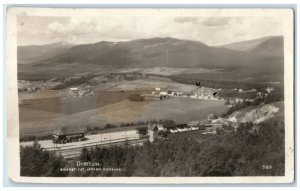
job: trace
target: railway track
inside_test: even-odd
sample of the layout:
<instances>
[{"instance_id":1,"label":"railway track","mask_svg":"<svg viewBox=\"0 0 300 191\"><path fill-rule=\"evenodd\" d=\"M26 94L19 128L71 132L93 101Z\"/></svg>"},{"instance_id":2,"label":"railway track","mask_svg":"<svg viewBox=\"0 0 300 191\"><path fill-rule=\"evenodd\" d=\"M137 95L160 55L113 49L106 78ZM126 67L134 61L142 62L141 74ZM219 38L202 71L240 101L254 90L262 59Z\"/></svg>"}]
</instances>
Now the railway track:
<instances>
[{"instance_id":1,"label":"railway track","mask_svg":"<svg viewBox=\"0 0 300 191\"><path fill-rule=\"evenodd\" d=\"M82 146L74 148L66 148L56 149L50 148L46 150L49 150L55 152L56 155L59 155L63 157L64 158L72 158L76 157L80 155L83 148L91 149L94 148L98 147L102 147L121 146L125 144L135 145L142 144L148 140L147 138L143 139L127 140L117 142L107 143L97 144L89 145L87 146L83 144Z\"/></svg>"}]
</instances>

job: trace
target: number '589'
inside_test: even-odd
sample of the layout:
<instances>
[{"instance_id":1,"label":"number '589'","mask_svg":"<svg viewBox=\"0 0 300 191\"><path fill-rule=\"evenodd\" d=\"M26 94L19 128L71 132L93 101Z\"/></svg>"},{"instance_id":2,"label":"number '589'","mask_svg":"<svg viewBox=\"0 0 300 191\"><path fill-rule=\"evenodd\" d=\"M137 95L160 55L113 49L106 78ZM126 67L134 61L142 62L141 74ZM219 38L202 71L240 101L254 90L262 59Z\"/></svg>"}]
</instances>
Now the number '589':
<instances>
[{"instance_id":1,"label":"number '589'","mask_svg":"<svg viewBox=\"0 0 300 191\"><path fill-rule=\"evenodd\" d=\"M272 169L272 165L262 165L262 169L264 170L268 170Z\"/></svg>"}]
</instances>

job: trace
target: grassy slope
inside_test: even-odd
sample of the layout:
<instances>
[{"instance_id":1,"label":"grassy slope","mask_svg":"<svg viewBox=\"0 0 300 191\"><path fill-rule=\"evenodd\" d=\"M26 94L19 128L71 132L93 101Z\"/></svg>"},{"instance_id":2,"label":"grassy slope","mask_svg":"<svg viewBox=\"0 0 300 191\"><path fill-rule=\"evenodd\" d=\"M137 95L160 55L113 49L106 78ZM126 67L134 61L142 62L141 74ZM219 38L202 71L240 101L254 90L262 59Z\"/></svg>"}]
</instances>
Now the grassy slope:
<instances>
[{"instance_id":1,"label":"grassy slope","mask_svg":"<svg viewBox=\"0 0 300 191\"><path fill-rule=\"evenodd\" d=\"M61 98L57 97L48 98L32 99L23 100L21 105L20 106L21 108L25 108L44 111L56 113L68 114L72 114L93 109L107 105L119 102L126 99L130 93L112 92L102 92L94 96L83 97L77 98L73 98L65 100Z\"/></svg>"},{"instance_id":2,"label":"grassy slope","mask_svg":"<svg viewBox=\"0 0 300 191\"><path fill-rule=\"evenodd\" d=\"M74 114L68 115L61 117L47 120L28 122L21 123L21 134L25 132L32 132L37 128L42 131L46 131L66 125L83 126L90 124L102 125L108 123L113 123L130 122L143 120L162 119L172 119L179 123L186 122L190 120L205 119L209 113L220 113L225 112L227 108L223 102L215 101L207 101L192 99L183 99L172 98L164 101L144 102L134 102L127 100L94 109L89 110Z\"/></svg>"}]
</instances>

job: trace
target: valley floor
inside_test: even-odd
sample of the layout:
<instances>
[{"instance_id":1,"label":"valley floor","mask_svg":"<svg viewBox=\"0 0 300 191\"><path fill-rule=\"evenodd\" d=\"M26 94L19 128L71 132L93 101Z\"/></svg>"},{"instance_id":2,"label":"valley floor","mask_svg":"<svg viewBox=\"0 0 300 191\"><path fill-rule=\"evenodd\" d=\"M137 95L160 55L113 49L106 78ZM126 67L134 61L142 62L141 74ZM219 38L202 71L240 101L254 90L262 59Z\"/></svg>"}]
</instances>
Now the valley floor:
<instances>
[{"instance_id":1,"label":"valley floor","mask_svg":"<svg viewBox=\"0 0 300 191\"><path fill-rule=\"evenodd\" d=\"M48 94L42 91L31 93L31 95L21 92L19 97L21 97L19 105L20 111L20 136L43 136L51 134L53 130L63 126L79 126L86 127L89 125L103 126L108 123L115 124L164 119L173 120L177 123L186 123L189 121L205 119L208 114L214 113L218 115L227 111L228 107L224 105L224 101L214 100L204 100L188 98L172 97L159 101L147 101L139 102L131 101L127 98L130 94L147 92L157 87L172 89L177 89L181 91L191 91L196 86L182 84L171 81L167 79L151 78L151 79L128 81L113 82L111 85L107 84L105 88L94 87L100 90L92 96L86 96L73 98L64 96L67 90L55 90Z\"/></svg>"}]
</instances>

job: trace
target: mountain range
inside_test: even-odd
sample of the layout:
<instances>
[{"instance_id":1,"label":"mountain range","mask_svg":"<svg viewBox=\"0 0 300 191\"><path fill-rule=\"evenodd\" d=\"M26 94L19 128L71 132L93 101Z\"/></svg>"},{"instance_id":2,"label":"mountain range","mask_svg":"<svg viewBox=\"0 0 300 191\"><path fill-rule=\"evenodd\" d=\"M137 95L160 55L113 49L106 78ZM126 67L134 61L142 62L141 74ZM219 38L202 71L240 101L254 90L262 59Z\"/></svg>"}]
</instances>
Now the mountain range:
<instances>
[{"instance_id":1,"label":"mountain range","mask_svg":"<svg viewBox=\"0 0 300 191\"><path fill-rule=\"evenodd\" d=\"M63 54L75 45L65 42L56 42L58 43L54 43L42 45L36 45L18 46L17 50L18 58L18 60L17 58L19 64L34 63L48 59L49 59L60 54Z\"/></svg>"},{"instance_id":2,"label":"mountain range","mask_svg":"<svg viewBox=\"0 0 300 191\"><path fill-rule=\"evenodd\" d=\"M282 77L283 73L283 36L270 36L257 39L230 44L219 46L209 46L201 42L188 40L184 40L167 37L165 38L158 38L141 39L129 41L114 42L102 41L90 44L73 45L68 43L63 42L44 45L22 46L18 47L18 62L20 71L23 75L28 72L33 72L31 67L36 67L38 72L43 72L43 68L49 72L58 68L62 70L67 70L69 64L69 70L76 69L76 72L88 72L98 67L125 68L148 68L155 67L178 68L197 68L220 69L229 72L251 72L248 77L253 78L253 73L266 76L273 75Z\"/></svg>"}]
</instances>

